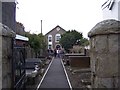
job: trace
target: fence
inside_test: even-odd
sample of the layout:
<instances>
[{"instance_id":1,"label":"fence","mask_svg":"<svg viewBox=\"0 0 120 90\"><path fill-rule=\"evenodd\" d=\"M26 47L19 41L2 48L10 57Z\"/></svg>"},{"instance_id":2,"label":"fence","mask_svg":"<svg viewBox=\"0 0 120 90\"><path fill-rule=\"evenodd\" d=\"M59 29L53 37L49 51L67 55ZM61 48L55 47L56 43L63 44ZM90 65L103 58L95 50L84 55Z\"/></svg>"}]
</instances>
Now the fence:
<instances>
[{"instance_id":1,"label":"fence","mask_svg":"<svg viewBox=\"0 0 120 90\"><path fill-rule=\"evenodd\" d=\"M25 47L15 46L13 48L13 61L12 64L13 62L12 66L13 64L12 69L13 76L12 74L13 78L13 87L16 88L24 88L25 86L26 77L24 76L26 76L25 73L25 67L24 69L25 65Z\"/></svg>"}]
</instances>

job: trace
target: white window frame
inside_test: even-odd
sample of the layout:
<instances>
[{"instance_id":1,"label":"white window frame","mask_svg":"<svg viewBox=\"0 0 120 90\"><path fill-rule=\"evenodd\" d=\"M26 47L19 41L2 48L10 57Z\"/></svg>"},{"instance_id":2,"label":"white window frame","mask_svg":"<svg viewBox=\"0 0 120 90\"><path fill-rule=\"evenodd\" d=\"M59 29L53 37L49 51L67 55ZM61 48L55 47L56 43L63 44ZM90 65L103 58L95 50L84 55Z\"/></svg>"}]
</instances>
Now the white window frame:
<instances>
[{"instance_id":1,"label":"white window frame","mask_svg":"<svg viewBox=\"0 0 120 90\"><path fill-rule=\"evenodd\" d=\"M48 47L49 48L47 49L52 49L52 45L50 44L49 43ZM51 45L51 48L50 47L50 45Z\"/></svg>"},{"instance_id":2,"label":"white window frame","mask_svg":"<svg viewBox=\"0 0 120 90\"><path fill-rule=\"evenodd\" d=\"M53 42L52 41L52 35L48 35L48 42ZM50 40L51 37L51 41Z\"/></svg>"},{"instance_id":3,"label":"white window frame","mask_svg":"<svg viewBox=\"0 0 120 90\"><path fill-rule=\"evenodd\" d=\"M55 37L55 42L59 42L60 38L61 40L61 35L60 34L56 34ZM59 36L59 41L58 39Z\"/></svg>"}]
</instances>

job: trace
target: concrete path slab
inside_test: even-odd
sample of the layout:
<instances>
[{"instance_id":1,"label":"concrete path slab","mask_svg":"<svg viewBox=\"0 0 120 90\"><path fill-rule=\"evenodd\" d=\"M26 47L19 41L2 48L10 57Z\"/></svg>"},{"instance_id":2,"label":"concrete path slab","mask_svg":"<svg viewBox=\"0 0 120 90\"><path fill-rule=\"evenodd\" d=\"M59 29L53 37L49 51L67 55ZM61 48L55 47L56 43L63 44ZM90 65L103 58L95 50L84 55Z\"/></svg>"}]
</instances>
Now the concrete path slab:
<instances>
[{"instance_id":1,"label":"concrete path slab","mask_svg":"<svg viewBox=\"0 0 120 90\"><path fill-rule=\"evenodd\" d=\"M65 74L64 69L62 65L61 60L60 58L55 58L52 63L43 81L40 86L40 88L64 88L68 90L70 90L70 88L69 84L67 80L67 78Z\"/></svg>"}]
</instances>

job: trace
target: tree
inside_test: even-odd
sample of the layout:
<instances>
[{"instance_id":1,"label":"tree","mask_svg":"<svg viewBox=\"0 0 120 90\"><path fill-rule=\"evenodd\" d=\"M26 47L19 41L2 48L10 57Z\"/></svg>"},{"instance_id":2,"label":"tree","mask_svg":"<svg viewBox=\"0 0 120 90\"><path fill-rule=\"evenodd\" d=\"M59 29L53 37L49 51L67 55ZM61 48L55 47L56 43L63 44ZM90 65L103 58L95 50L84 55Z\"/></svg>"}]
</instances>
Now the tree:
<instances>
[{"instance_id":1,"label":"tree","mask_svg":"<svg viewBox=\"0 0 120 90\"><path fill-rule=\"evenodd\" d=\"M47 44L46 41L45 36L41 34L38 34L40 47L39 55L41 56L41 55L46 52L43 51L46 51Z\"/></svg>"},{"instance_id":2,"label":"tree","mask_svg":"<svg viewBox=\"0 0 120 90\"><path fill-rule=\"evenodd\" d=\"M89 40L86 38L82 38L80 41L79 45L84 46L88 46L89 44Z\"/></svg>"},{"instance_id":3,"label":"tree","mask_svg":"<svg viewBox=\"0 0 120 90\"><path fill-rule=\"evenodd\" d=\"M68 31L64 34L62 36L60 40L60 43L64 49L68 52L70 51L68 50L74 46L72 45L75 45L77 41L83 38L83 37L82 33L80 33L75 30L70 30L72 31Z\"/></svg>"},{"instance_id":4,"label":"tree","mask_svg":"<svg viewBox=\"0 0 120 90\"><path fill-rule=\"evenodd\" d=\"M28 32L26 32L26 35L29 39L29 43L30 47L34 49L36 56L37 57L39 56L37 55L42 55L42 51L44 51L46 47L46 44L44 35L40 34L36 35L38 34L31 34Z\"/></svg>"}]
</instances>

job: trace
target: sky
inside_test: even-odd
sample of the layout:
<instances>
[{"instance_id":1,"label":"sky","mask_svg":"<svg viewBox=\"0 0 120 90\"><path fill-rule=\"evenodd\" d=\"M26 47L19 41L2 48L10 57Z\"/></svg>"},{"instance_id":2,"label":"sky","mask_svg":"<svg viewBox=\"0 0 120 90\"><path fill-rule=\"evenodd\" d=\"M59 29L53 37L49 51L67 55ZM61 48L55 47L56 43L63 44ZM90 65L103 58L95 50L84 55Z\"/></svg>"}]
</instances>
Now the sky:
<instances>
[{"instance_id":1,"label":"sky","mask_svg":"<svg viewBox=\"0 0 120 90\"><path fill-rule=\"evenodd\" d=\"M101 5L107 0L17 0L18 4L17 3L16 16L16 20L24 25L25 29L25 31L30 31L31 33L35 33L37 34L41 32L41 19L42 21L42 27L43 33L44 35L58 25L60 26L67 31L69 30L73 30L74 29L78 31L78 32L82 32L84 37L87 38L87 35L90 30L99 22L102 21L102 12Z\"/></svg>"}]
</instances>

